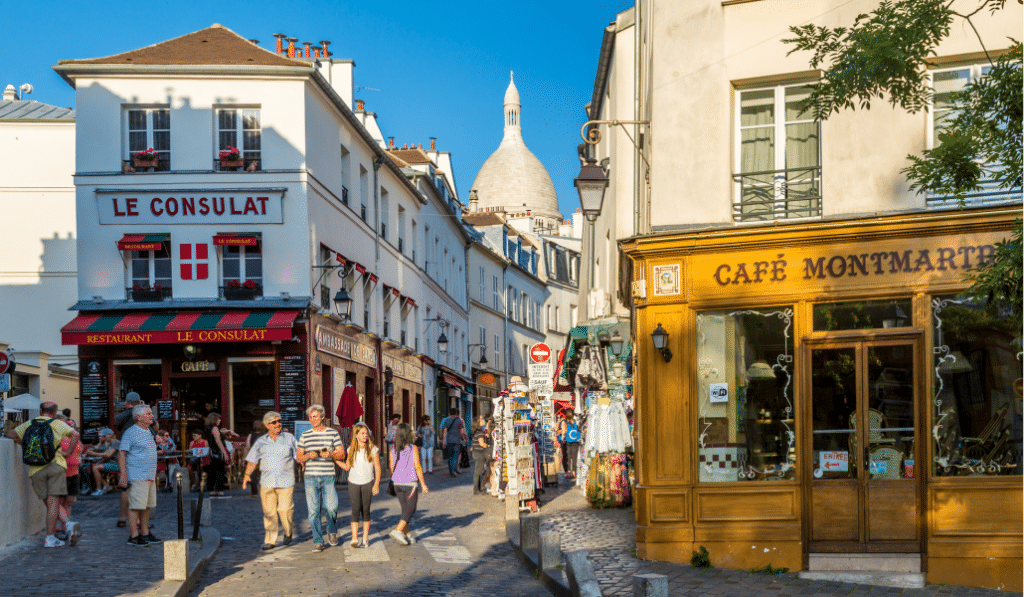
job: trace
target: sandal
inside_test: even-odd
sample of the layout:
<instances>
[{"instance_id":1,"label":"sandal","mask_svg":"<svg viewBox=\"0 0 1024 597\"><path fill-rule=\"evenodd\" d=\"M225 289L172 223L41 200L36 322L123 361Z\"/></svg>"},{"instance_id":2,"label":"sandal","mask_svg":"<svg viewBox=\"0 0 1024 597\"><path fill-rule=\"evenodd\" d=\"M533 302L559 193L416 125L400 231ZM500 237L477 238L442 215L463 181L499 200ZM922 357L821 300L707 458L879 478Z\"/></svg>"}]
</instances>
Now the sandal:
<instances>
[{"instance_id":1,"label":"sandal","mask_svg":"<svg viewBox=\"0 0 1024 597\"><path fill-rule=\"evenodd\" d=\"M116 527L119 528L125 528L126 526L126 521L124 520L119 520L118 522L117 520Z\"/></svg>"}]
</instances>

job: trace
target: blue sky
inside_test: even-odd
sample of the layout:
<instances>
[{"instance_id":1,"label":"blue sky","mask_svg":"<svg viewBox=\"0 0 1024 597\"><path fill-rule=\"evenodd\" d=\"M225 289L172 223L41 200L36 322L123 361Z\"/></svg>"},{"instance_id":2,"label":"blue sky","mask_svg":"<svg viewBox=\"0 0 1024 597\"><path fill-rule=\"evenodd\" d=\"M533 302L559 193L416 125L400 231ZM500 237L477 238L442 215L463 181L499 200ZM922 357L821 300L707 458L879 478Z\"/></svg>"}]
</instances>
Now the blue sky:
<instances>
[{"instance_id":1,"label":"blue sky","mask_svg":"<svg viewBox=\"0 0 1024 597\"><path fill-rule=\"evenodd\" d=\"M452 152L459 197L465 202L478 169L499 144L502 134L502 102L511 69L522 99L523 135L527 145L548 169L556 187L561 211L567 216L577 209L579 200L571 181L580 171L576 151L586 103L590 100L604 26L633 4L632 0L609 1L557 0L404 2L372 1L201 2L149 0L64 3L57 9L46 4L0 0L8 45L0 57L0 85L31 83L36 91L26 98L63 107L75 107L74 91L50 68L60 60L99 57L143 47L219 23L247 38L259 39L261 47L274 49L274 33L284 33L301 41L331 40L334 56L355 60L355 85L378 90L356 90L356 97L366 100L366 108L377 113L385 136L394 136L396 144L429 144L429 137L438 137L438 149Z\"/></svg>"}]
</instances>

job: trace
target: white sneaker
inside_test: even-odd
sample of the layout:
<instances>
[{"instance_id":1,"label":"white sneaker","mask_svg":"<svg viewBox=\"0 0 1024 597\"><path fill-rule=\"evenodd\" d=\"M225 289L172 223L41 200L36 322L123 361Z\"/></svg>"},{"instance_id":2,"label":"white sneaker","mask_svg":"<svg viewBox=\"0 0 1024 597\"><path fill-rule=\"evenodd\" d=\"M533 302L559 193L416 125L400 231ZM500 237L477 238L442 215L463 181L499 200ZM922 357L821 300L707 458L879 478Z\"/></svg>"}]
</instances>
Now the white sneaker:
<instances>
[{"instance_id":1,"label":"white sneaker","mask_svg":"<svg viewBox=\"0 0 1024 597\"><path fill-rule=\"evenodd\" d=\"M56 548L65 546L64 542L51 535L46 537L44 545L44 548Z\"/></svg>"},{"instance_id":2,"label":"white sneaker","mask_svg":"<svg viewBox=\"0 0 1024 597\"><path fill-rule=\"evenodd\" d=\"M70 521L65 525L68 544L73 547L76 545L81 535L80 523Z\"/></svg>"},{"instance_id":3,"label":"white sneaker","mask_svg":"<svg viewBox=\"0 0 1024 597\"><path fill-rule=\"evenodd\" d=\"M411 545L406 535L394 528L389 534L394 540L403 545Z\"/></svg>"},{"instance_id":4,"label":"white sneaker","mask_svg":"<svg viewBox=\"0 0 1024 597\"><path fill-rule=\"evenodd\" d=\"M104 495L105 491L103 488L100 488L91 493L92 496L97 496Z\"/></svg>"}]
</instances>

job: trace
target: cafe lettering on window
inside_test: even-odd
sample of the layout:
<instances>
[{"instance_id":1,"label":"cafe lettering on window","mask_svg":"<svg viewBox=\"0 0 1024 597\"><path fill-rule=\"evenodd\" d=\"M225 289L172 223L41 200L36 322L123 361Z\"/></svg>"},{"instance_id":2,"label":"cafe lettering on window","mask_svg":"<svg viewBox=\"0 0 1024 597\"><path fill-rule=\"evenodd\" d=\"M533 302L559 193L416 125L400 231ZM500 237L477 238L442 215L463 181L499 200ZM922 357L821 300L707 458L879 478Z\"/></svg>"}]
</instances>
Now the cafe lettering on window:
<instances>
[{"instance_id":1,"label":"cafe lettering on window","mask_svg":"<svg viewBox=\"0 0 1024 597\"><path fill-rule=\"evenodd\" d=\"M158 224L165 225L188 224L270 224L283 222L283 189L254 189L239 193L222 190L193 190L155 195L150 192L120 189L101 189L97 192L97 205L100 224Z\"/></svg>"},{"instance_id":2,"label":"cafe lettering on window","mask_svg":"<svg viewBox=\"0 0 1024 597\"><path fill-rule=\"evenodd\" d=\"M1006 237L1002 232L853 243L838 243L821 246L796 247L790 250L767 249L763 251L689 256L688 261L691 285L689 298L713 300L770 294L793 295L809 292L876 289L944 284L955 285L963 283L964 274L991 259L997 243Z\"/></svg>"}]
</instances>

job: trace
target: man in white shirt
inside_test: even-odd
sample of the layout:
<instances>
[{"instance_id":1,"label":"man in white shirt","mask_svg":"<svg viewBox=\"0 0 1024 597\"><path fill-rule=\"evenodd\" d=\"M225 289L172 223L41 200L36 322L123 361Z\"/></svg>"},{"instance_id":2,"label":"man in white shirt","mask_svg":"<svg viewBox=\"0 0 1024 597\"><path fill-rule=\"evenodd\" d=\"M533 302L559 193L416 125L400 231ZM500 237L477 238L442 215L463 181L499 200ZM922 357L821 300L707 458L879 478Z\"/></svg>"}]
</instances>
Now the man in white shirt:
<instances>
[{"instance_id":1,"label":"man in white shirt","mask_svg":"<svg viewBox=\"0 0 1024 597\"><path fill-rule=\"evenodd\" d=\"M292 543L294 504L293 498L294 484L294 470L297 454L297 442L292 434L284 431L280 414L271 410L264 415L263 420L268 432L257 439L251 447L246 457L247 464L242 484L243 491L251 481L251 476L258 462L260 469L260 493L265 531L265 539L262 549L266 551L275 548L278 534L278 518L284 533L283 545L287 546Z\"/></svg>"},{"instance_id":2,"label":"man in white shirt","mask_svg":"<svg viewBox=\"0 0 1024 597\"><path fill-rule=\"evenodd\" d=\"M130 536L128 545L140 547L162 542L149 531L150 510L156 506L156 485L157 445L150 429L154 419L151 407L139 403L131 412L136 423L123 432L118 452L119 474L119 486L127 489L129 506L128 521Z\"/></svg>"}]
</instances>

